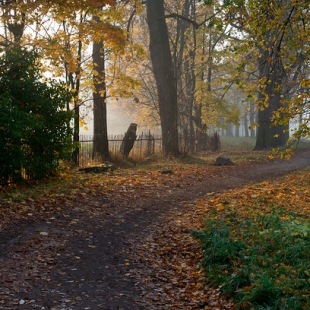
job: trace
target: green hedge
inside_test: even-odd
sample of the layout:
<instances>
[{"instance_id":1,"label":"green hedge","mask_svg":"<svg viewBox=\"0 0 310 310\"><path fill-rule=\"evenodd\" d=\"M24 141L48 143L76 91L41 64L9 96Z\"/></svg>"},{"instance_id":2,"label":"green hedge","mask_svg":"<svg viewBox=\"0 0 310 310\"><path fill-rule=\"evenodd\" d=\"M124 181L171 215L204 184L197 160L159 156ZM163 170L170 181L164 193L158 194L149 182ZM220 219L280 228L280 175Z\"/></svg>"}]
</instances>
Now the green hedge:
<instances>
[{"instance_id":1,"label":"green hedge","mask_svg":"<svg viewBox=\"0 0 310 310\"><path fill-rule=\"evenodd\" d=\"M25 178L40 179L54 173L61 159L69 158L72 148L72 131L70 127L71 112L66 111L66 107L72 99L64 84L50 80L44 81L40 73L36 54L20 49L12 49L0 58L0 180L2 184L11 181L16 182Z\"/></svg>"}]
</instances>

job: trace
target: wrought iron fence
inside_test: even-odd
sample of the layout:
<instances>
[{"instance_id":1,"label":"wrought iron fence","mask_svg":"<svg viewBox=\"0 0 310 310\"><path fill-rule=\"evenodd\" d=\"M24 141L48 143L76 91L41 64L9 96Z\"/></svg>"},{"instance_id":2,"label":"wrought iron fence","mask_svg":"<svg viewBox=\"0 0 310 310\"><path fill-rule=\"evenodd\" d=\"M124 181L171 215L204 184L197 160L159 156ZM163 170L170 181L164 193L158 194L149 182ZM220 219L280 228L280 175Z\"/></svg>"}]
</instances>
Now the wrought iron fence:
<instances>
[{"instance_id":1,"label":"wrought iron fence","mask_svg":"<svg viewBox=\"0 0 310 310\"><path fill-rule=\"evenodd\" d=\"M130 152L129 157L139 160L154 155L162 155L162 139L161 135L156 135L149 132L138 135L133 147ZM202 137L195 137L191 144L189 137L180 134L179 139L179 144L180 152L184 154L189 152L190 147L194 152L209 151L217 151L220 147L219 134L215 133L209 136L206 134ZM79 166L84 167L90 164L102 164L102 159L94 153L93 147L94 139L94 135L80 135L79 148L79 156L78 160ZM110 157L114 160L118 160L122 161L125 157L121 150L124 135L108 135L109 151Z\"/></svg>"},{"instance_id":2,"label":"wrought iron fence","mask_svg":"<svg viewBox=\"0 0 310 310\"><path fill-rule=\"evenodd\" d=\"M133 147L130 153L130 157L137 159L141 159L156 154L162 154L162 139L160 135L154 135L149 132L138 135ZM102 163L102 159L95 154L93 150L94 135L80 135L79 148L79 166L85 166L89 164L98 164ZM110 157L114 159L118 159L122 160L124 157L121 151L121 147L124 135L108 135L109 151Z\"/></svg>"}]
</instances>

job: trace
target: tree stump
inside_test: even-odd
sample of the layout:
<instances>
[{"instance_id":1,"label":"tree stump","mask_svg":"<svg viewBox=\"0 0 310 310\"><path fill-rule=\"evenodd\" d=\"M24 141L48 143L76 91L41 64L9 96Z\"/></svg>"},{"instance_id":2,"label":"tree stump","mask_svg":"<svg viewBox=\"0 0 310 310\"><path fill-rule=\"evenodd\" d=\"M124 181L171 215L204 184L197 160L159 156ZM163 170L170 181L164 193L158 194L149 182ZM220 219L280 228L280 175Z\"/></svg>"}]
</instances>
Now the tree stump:
<instances>
[{"instance_id":1,"label":"tree stump","mask_svg":"<svg viewBox=\"0 0 310 310\"><path fill-rule=\"evenodd\" d=\"M137 124L133 123L131 123L122 141L121 148L120 146L120 151L123 155L127 157L132 149L136 140L137 136L136 134L137 128Z\"/></svg>"}]
</instances>

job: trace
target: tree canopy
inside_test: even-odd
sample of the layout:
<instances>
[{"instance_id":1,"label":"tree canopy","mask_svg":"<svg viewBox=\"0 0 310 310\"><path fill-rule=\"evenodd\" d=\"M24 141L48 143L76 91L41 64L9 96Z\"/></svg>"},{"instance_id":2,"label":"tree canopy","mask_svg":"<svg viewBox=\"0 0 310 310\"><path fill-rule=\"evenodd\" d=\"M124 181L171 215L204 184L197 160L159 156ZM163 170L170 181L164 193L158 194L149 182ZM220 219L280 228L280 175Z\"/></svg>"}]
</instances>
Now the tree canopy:
<instances>
[{"instance_id":1,"label":"tree canopy","mask_svg":"<svg viewBox=\"0 0 310 310\"><path fill-rule=\"evenodd\" d=\"M136 122L146 126L152 123L161 128L164 153L177 155L179 151L179 134L184 137L186 151L203 150L204 136L216 132L231 134L234 127L236 135L242 134L246 136L257 134L256 149L266 149L283 146L295 140L309 137L309 28L309 9L305 1L287 0L257 1L215 1L184 0L177 2L169 0L129 1L102 0L84 1L1 1L0 9L2 28L0 39L1 50L3 55L14 46L36 52L41 62L40 72L59 80L63 80L73 96L64 109L74 112L73 140L78 143L81 128L85 127L86 119L91 119L95 124L93 133L96 137L93 151L104 159L109 158L106 104L118 102L121 108L135 114ZM78 144L76 144L75 161L78 157Z\"/></svg>"}]
</instances>

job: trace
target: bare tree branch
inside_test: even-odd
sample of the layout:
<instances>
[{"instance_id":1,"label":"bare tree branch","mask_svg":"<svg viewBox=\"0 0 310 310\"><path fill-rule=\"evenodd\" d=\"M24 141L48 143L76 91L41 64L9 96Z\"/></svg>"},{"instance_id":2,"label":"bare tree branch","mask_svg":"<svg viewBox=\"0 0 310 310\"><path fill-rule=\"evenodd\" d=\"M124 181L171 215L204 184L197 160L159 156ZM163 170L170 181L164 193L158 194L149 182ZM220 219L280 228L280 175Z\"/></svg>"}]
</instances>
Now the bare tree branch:
<instances>
[{"instance_id":1,"label":"bare tree branch","mask_svg":"<svg viewBox=\"0 0 310 310\"><path fill-rule=\"evenodd\" d=\"M127 41L131 40L130 39L130 29L132 22L133 19L136 13L136 8L134 8L134 9L131 13L129 17L126 30L127 32Z\"/></svg>"},{"instance_id":2,"label":"bare tree branch","mask_svg":"<svg viewBox=\"0 0 310 310\"><path fill-rule=\"evenodd\" d=\"M166 15L165 14L165 18L176 18L181 19L185 21L186 21L191 24L197 29L203 25L208 21L215 17L219 12L217 12L215 13L198 24L196 21L186 17L182 15L176 14L178 13L173 13Z\"/></svg>"}]
</instances>

